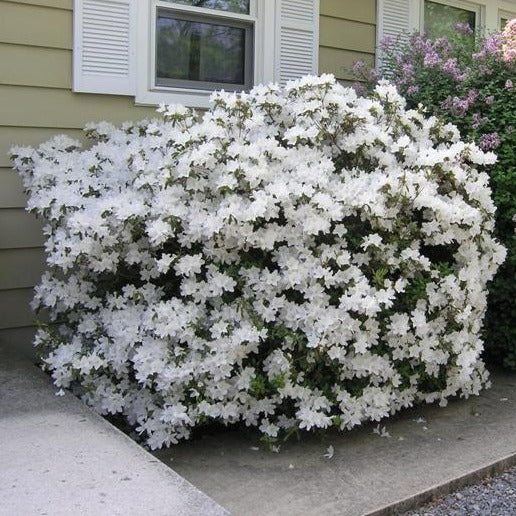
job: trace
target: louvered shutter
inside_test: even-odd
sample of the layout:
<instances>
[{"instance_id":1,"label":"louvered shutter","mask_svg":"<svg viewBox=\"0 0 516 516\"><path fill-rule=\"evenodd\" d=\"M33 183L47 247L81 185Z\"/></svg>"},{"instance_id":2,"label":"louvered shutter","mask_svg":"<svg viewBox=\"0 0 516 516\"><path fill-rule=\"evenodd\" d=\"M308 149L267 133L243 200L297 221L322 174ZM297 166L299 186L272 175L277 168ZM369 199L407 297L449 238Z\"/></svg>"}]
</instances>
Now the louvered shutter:
<instances>
[{"instance_id":1,"label":"louvered shutter","mask_svg":"<svg viewBox=\"0 0 516 516\"><path fill-rule=\"evenodd\" d=\"M135 95L135 42L136 0L74 0L74 72L73 83L74 91L81 92L128 95Z\"/></svg>"},{"instance_id":2,"label":"louvered shutter","mask_svg":"<svg viewBox=\"0 0 516 516\"><path fill-rule=\"evenodd\" d=\"M378 44L386 37L390 37L395 38L400 37L405 38L406 34L418 28L418 23L419 1L413 0L378 0Z\"/></svg>"},{"instance_id":3,"label":"louvered shutter","mask_svg":"<svg viewBox=\"0 0 516 516\"><path fill-rule=\"evenodd\" d=\"M277 14L279 22L279 43L276 74L277 81L281 84L285 84L288 80L295 79L307 74L318 74L318 36L319 14L319 0L280 0L277 4Z\"/></svg>"}]
</instances>

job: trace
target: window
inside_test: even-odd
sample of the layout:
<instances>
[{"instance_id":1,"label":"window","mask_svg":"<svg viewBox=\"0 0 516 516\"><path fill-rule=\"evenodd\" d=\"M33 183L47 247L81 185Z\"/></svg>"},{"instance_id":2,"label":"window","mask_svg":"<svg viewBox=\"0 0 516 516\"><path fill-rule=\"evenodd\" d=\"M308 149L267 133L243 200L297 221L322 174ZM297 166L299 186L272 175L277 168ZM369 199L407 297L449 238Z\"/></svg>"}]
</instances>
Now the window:
<instances>
[{"instance_id":1,"label":"window","mask_svg":"<svg viewBox=\"0 0 516 516\"><path fill-rule=\"evenodd\" d=\"M504 10L499 10L499 30L503 30L507 24L511 19L516 18L516 13Z\"/></svg>"},{"instance_id":2,"label":"window","mask_svg":"<svg viewBox=\"0 0 516 516\"><path fill-rule=\"evenodd\" d=\"M275 14L268 6L272 6L269 0L157 0L139 1L139 17L147 21L139 32L137 56L138 64L136 103L154 104L164 100L200 107L208 106L210 92L220 88L229 91L240 91L250 89L255 83L270 79L272 70L264 70L264 63L274 62L274 47L266 43L274 39L274 25L264 22Z\"/></svg>"},{"instance_id":3,"label":"window","mask_svg":"<svg viewBox=\"0 0 516 516\"><path fill-rule=\"evenodd\" d=\"M161 7L157 9L155 45L155 82L157 86L204 89L209 90L224 88L234 90L250 89L253 83L253 73L254 29L252 19L242 18L229 19L217 16L211 16L196 12ZM241 12L245 15L249 14L250 0L246 2L219 2L222 13L231 10ZM197 5L214 4L214 1L193 0L187 3Z\"/></svg>"},{"instance_id":4,"label":"window","mask_svg":"<svg viewBox=\"0 0 516 516\"><path fill-rule=\"evenodd\" d=\"M133 95L137 104L181 103L193 107L208 107L210 93L217 88L232 91L247 90L256 84L274 81L282 83L309 73L317 73L318 51L319 0L162 0L74 0L73 88L75 92Z\"/></svg>"},{"instance_id":5,"label":"window","mask_svg":"<svg viewBox=\"0 0 516 516\"><path fill-rule=\"evenodd\" d=\"M377 0L377 40L379 44L385 36L393 38L399 37L406 39L408 33L415 31L427 32L431 37L447 36L457 23L470 25L474 30L476 34L489 33L501 29L508 20L515 16L515 8L516 0Z\"/></svg>"},{"instance_id":6,"label":"window","mask_svg":"<svg viewBox=\"0 0 516 516\"><path fill-rule=\"evenodd\" d=\"M423 12L423 26L424 32L434 39L449 36L455 32L456 24L467 25L474 31L477 27L477 21L480 17L480 6L469 5L462 2L448 2L444 3L437 0L425 0Z\"/></svg>"}]
</instances>

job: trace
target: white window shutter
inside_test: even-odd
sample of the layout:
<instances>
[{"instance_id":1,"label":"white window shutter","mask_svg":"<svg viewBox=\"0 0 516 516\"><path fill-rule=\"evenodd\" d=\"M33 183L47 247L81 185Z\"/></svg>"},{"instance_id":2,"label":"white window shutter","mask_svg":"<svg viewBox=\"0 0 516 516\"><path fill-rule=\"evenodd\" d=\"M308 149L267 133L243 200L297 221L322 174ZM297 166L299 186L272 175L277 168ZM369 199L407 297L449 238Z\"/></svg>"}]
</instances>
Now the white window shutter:
<instances>
[{"instance_id":1,"label":"white window shutter","mask_svg":"<svg viewBox=\"0 0 516 516\"><path fill-rule=\"evenodd\" d=\"M74 64L73 89L77 92L82 92L127 95L135 95L135 81L136 9L136 0L74 0L74 31L73 54Z\"/></svg>"},{"instance_id":2,"label":"white window shutter","mask_svg":"<svg viewBox=\"0 0 516 516\"><path fill-rule=\"evenodd\" d=\"M405 38L407 33L417 29L419 25L418 21L419 5L419 1L413 0L378 0L377 44L380 44L383 38L387 37L394 38L400 37Z\"/></svg>"},{"instance_id":3,"label":"white window shutter","mask_svg":"<svg viewBox=\"0 0 516 516\"><path fill-rule=\"evenodd\" d=\"M279 34L278 40L277 56L276 79L280 84L284 84L289 80L298 78L304 75L318 73L318 47L319 25L319 0L280 0L277 4L277 14Z\"/></svg>"}]
</instances>

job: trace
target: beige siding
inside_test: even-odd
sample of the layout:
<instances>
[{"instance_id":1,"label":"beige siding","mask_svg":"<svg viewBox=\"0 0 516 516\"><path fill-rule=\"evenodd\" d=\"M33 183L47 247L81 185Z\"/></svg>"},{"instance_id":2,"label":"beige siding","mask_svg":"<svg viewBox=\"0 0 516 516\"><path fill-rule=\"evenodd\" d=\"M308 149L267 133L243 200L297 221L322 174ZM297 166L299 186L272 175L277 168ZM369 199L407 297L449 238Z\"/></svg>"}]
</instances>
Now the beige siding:
<instances>
[{"instance_id":1,"label":"beige siding","mask_svg":"<svg viewBox=\"0 0 516 516\"><path fill-rule=\"evenodd\" d=\"M30 339L35 317L29 307L33 286L44 268L41 223L23 210L25 200L20 179L11 169L7 153L12 145L37 145L55 135L64 133L84 141L82 129L86 122L104 120L115 123L154 116L154 108L136 107L133 98L109 95L76 94L71 91L72 71L72 0L0 0L0 343ZM350 79L347 68L351 67L354 60L364 59L372 63L375 43L375 0L321 0L320 39L320 72L334 72L339 79Z\"/></svg>"},{"instance_id":2,"label":"beige siding","mask_svg":"<svg viewBox=\"0 0 516 516\"><path fill-rule=\"evenodd\" d=\"M57 134L66 134L84 141L82 129L86 122L108 120L117 123L127 120L146 118L154 115L154 108L135 107L133 98L108 95L75 94L71 91L72 75L72 0L14 0L0 2L0 344L21 339L28 340L33 331L35 316L28 306L34 292L32 288L39 278L44 267L43 238L40 222L24 211L25 199L20 178L10 168L8 152L13 145L37 145Z\"/></svg>"},{"instance_id":3,"label":"beige siding","mask_svg":"<svg viewBox=\"0 0 516 516\"><path fill-rule=\"evenodd\" d=\"M40 127L53 128L82 128L88 122L94 120L108 120L114 123L119 123L136 118L151 117L155 115L155 108L134 108L134 99L127 97L108 95L76 94L64 89L0 85L0 113L2 113L2 122L4 126ZM21 111L20 106L25 106Z\"/></svg>"},{"instance_id":4,"label":"beige siding","mask_svg":"<svg viewBox=\"0 0 516 516\"><path fill-rule=\"evenodd\" d=\"M320 7L320 12L321 16L331 17L350 20L367 24L372 25L376 23L376 0L321 0Z\"/></svg>"},{"instance_id":5,"label":"beige siding","mask_svg":"<svg viewBox=\"0 0 516 516\"><path fill-rule=\"evenodd\" d=\"M7 249L42 246L44 242L42 231L42 223L31 214L20 208L2 208L0 211L0 249Z\"/></svg>"},{"instance_id":6,"label":"beige siding","mask_svg":"<svg viewBox=\"0 0 516 516\"><path fill-rule=\"evenodd\" d=\"M72 10L73 0L8 0L20 4L26 4L38 6L52 7L58 9Z\"/></svg>"},{"instance_id":7,"label":"beige siding","mask_svg":"<svg viewBox=\"0 0 516 516\"><path fill-rule=\"evenodd\" d=\"M13 145L36 146L40 143L48 140L52 137L59 134L66 134L73 138L84 141L83 129L55 128L3 126L0 125L0 167L10 167L11 163L8 154L10 149ZM0 122L3 120L0 116Z\"/></svg>"},{"instance_id":8,"label":"beige siding","mask_svg":"<svg viewBox=\"0 0 516 516\"><path fill-rule=\"evenodd\" d=\"M2 290L0 298L0 312L2 316L0 319L0 330L8 328L25 327L34 325L36 316L30 307L30 303L33 297L33 288L22 288L20 289Z\"/></svg>"},{"instance_id":9,"label":"beige siding","mask_svg":"<svg viewBox=\"0 0 516 516\"><path fill-rule=\"evenodd\" d=\"M0 331L0 347L10 347L15 348L16 353L27 358L34 360L34 348L33 344L35 327L31 325L29 326L14 328L6 328Z\"/></svg>"},{"instance_id":10,"label":"beige siding","mask_svg":"<svg viewBox=\"0 0 516 516\"><path fill-rule=\"evenodd\" d=\"M17 66L5 67L0 76L0 85L18 85L70 89L72 85L70 71L72 64L72 51L67 49L41 48L12 44L0 43L0 62L9 63L21 63Z\"/></svg>"},{"instance_id":11,"label":"beige siding","mask_svg":"<svg viewBox=\"0 0 516 516\"><path fill-rule=\"evenodd\" d=\"M341 49L325 47L320 47L319 64L320 71L327 71L335 74L338 79L345 80L353 80L352 74L349 72L356 61L363 61L373 68L374 64L374 54L363 53L349 50L350 51L342 51Z\"/></svg>"},{"instance_id":12,"label":"beige siding","mask_svg":"<svg viewBox=\"0 0 516 516\"><path fill-rule=\"evenodd\" d=\"M16 352L33 360L34 356L33 340L35 328L32 326L23 327L7 328L0 331L0 347L16 347Z\"/></svg>"},{"instance_id":13,"label":"beige siding","mask_svg":"<svg viewBox=\"0 0 516 516\"><path fill-rule=\"evenodd\" d=\"M26 202L26 198L24 194L21 179L15 171L9 168L0 168L0 205L3 208L23 208Z\"/></svg>"},{"instance_id":14,"label":"beige siding","mask_svg":"<svg viewBox=\"0 0 516 516\"><path fill-rule=\"evenodd\" d=\"M72 49L72 11L64 10L15 2L0 2L0 42L7 43L66 49Z\"/></svg>"},{"instance_id":15,"label":"beige siding","mask_svg":"<svg viewBox=\"0 0 516 516\"><path fill-rule=\"evenodd\" d=\"M351 70L353 63L360 60L372 65L374 64L376 21L376 0L321 0L320 9L320 44L319 67L320 73L327 72L333 73L338 79L346 81L354 79Z\"/></svg>"},{"instance_id":16,"label":"beige siding","mask_svg":"<svg viewBox=\"0 0 516 516\"><path fill-rule=\"evenodd\" d=\"M0 289L4 290L22 288L31 288L38 282L44 269L45 259L43 248L23 248L21 249L8 249L0 250Z\"/></svg>"}]
</instances>

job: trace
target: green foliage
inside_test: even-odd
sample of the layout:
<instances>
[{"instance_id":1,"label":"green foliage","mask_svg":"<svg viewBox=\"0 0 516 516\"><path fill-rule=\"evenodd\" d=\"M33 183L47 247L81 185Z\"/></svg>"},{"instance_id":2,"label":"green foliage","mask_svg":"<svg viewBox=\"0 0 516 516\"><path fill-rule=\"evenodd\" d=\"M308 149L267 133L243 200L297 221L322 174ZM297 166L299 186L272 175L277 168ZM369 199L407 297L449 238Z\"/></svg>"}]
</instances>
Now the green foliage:
<instances>
[{"instance_id":1,"label":"green foliage","mask_svg":"<svg viewBox=\"0 0 516 516\"><path fill-rule=\"evenodd\" d=\"M516 61L504 55L504 45L508 44L503 34L493 34L477 42L477 48L472 51L472 32L466 24L456 26L456 31L447 37L433 40L424 35L414 34L407 40L388 41L383 43L382 53L383 61L380 76L393 81L406 99L409 108L422 107L428 112L456 125L464 139L476 142L482 149L496 152L498 159L496 164L488 169L494 202L497 208L495 234L507 249L507 257L490 286L485 326L486 353L488 358L499 362L508 368L516 369L516 298L516 240L515 233L516 207L516 162L514 150L516 146ZM359 64L353 70L371 88L379 77ZM410 288L417 289L418 284L414 283Z\"/></svg>"}]
</instances>

